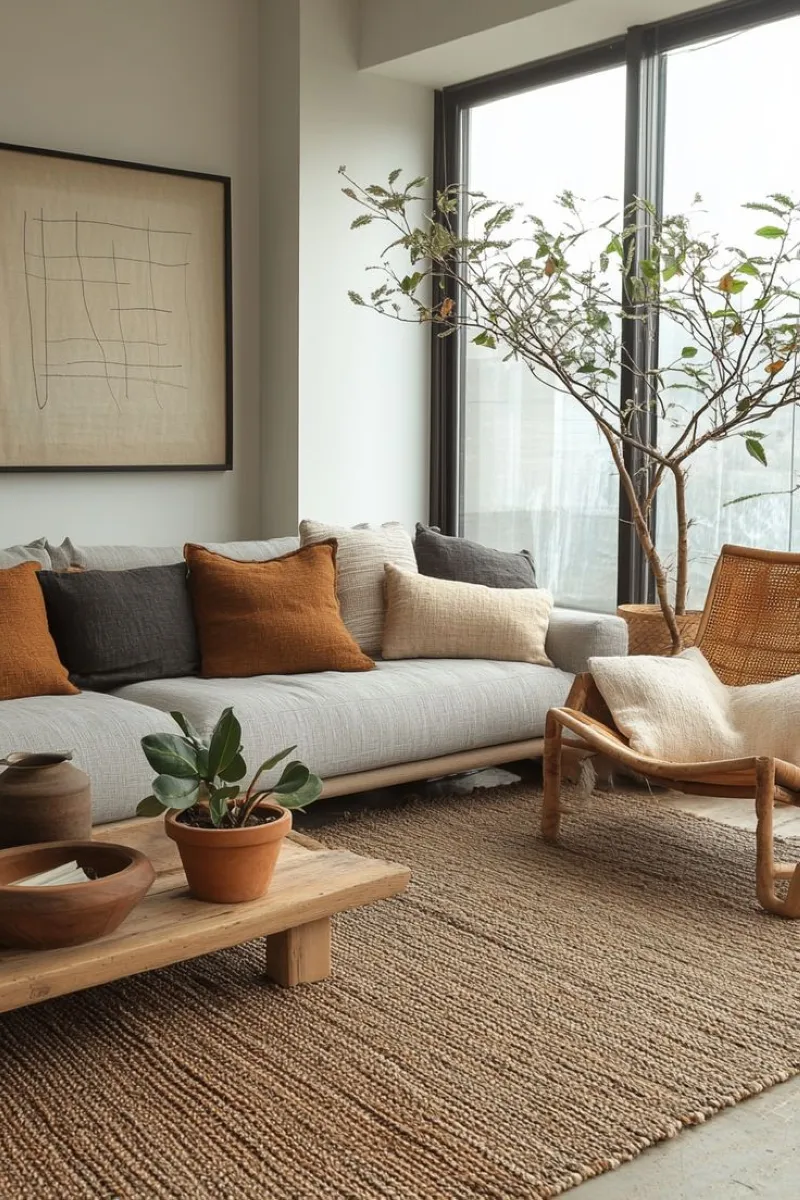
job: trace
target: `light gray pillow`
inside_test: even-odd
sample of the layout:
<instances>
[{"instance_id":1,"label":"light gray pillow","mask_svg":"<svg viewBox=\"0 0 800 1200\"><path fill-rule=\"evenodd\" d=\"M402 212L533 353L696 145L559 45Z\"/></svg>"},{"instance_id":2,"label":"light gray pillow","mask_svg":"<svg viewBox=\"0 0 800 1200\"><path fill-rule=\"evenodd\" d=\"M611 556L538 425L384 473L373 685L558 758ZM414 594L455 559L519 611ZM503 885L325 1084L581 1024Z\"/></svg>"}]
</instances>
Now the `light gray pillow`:
<instances>
[{"instance_id":1,"label":"light gray pillow","mask_svg":"<svg viewBox=\"0 0 800 1200\"><path fill-rule=\"evenodd\" d=\"M36 562L45 569L50 569L52 565L45 537L25 545L16 545L0 550L0 569L5 569L31 561Z\"/></svg>"},{"instance_id":2,"label":"light gray pillow","mask_svg":"<svg viewBox=\"0 0 800 1200\"><path fill-rule=\"evenodd\" d=\"M184 560L183 546L172 546L152 547L132 545L110 545L76 546L67 538L61 548L69 546L72 560L68 565L78 566L88 570L125 570L145 567L170 565ZM237 561L264 561L279 557L299 548L299 540L296 536L263 540L239 541L220 543L196 543L206 549Z\"/></svg>"},{"instance_id":3,"label":"light gray pillow","mask_svg":"<svg viewBox=\"0 0 800 1200\"><path fill-rule=\"evenodd\" d=\"M465 538L444 535L438 529L417 523L414 547L419 573L433 578L498 588L533 588L537 587L533 559L528 551L508 552L489 548Z\"/></svg>"}]
</instances>

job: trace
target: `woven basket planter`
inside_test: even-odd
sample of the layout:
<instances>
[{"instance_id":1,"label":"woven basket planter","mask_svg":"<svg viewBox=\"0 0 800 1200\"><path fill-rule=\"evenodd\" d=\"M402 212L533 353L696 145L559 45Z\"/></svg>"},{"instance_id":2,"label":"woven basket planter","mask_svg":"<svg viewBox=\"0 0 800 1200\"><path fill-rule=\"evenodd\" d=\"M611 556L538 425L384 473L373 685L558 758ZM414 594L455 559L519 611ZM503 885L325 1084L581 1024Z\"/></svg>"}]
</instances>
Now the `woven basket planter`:
<instances>
[{"instance_id":1,"label":"woven basket planter","mask_svg":"<svg viewBox=\"0 0 800 1200\"><path fill-rule=\"evenodd\" d=\"M639 605L629 604L620 606L616 612L627 622L629 641L628 655L668 655L672 653L672 640L666 623L659 605ZM676 616L676 622L681 633L685 648L695 643L703 611L688 611L683 616Z\"/></svg>"}]
</instances>

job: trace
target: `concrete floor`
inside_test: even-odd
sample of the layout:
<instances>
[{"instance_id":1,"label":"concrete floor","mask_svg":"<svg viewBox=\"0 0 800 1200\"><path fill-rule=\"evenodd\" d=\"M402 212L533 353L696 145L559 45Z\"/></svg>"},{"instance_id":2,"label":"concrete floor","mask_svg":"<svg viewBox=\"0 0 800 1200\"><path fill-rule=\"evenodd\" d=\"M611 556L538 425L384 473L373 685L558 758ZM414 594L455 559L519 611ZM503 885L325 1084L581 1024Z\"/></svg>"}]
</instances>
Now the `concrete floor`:
<instances>
[{"instance_id":1,"label":"concrete floor","mask_svg":"<svg viewBox=\"0 0 800 1200\"><path fill-rule=\"evenodd\" d=\"M800 1077L722 1112L706 1122L648 1150L631 1163L588 1182L571 1192L579 1200L740 1200L800 1200ZM531 764L516 764L509 770L491 769L444 781L331 800L311 810L300 826L312 830L328 823L337 811L396 804L406 791L451 793L512 782L521 775L531 776ZM724 824L752 830L756 829L752 801L710 799L673 793L661 797L661 804ZM800 837L800 808L776 809L774 826L779 837ZM787 1018L800 1021L800 1012L787 1012Z\"/></svg>"}]
</instances>

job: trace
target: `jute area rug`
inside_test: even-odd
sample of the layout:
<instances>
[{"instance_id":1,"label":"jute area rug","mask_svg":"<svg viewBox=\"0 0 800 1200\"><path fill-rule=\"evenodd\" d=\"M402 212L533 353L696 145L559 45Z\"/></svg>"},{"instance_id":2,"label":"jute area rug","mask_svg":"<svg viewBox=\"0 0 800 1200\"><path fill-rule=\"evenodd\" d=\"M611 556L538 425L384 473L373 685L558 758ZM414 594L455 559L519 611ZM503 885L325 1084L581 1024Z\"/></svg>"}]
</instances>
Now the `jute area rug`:
<instances>
[{"instance_id":1,"label":"jute area rug","mask_svg":"<svg viewBox=\"0 0 800 1200\"><path fill-rule=\"evenodd\" d=\"M662 809L644 795L595 795L566 820L562 847L548 847L537 838L538 793L520 784L338 821L323 833L326 842L411 863L416 876L407 896L337 919L335 979L287 993L260 980L264 949L256 944L0 1017L0 1197L69 1200L77 1197L402 1200L522 1200L554 1196L633 1157L650 1145L799 1071L798 1003L800 926L761 914L753 898L753 846L751 836Z\"/></svg>"}]
</instances>

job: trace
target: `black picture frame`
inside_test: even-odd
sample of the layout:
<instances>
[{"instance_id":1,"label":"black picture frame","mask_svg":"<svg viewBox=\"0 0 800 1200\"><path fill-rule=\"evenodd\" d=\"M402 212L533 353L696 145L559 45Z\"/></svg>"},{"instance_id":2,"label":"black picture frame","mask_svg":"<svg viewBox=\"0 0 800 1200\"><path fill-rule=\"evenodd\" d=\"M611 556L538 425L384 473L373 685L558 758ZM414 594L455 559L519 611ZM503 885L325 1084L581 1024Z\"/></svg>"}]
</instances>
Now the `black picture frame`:
<instances>
[{"instance_id":1,"label":"black picture frame","mask_svg":"<svg viewBox=\"0 0 800 1200\"><path fill-rule=\"evenodd\" d=\"M231 177L226 175L46 148L0 142L0 164L5 153L27 155L199 181L220 186L222 199L222 268L223 356L224 395L222 399L224 427L224 447L220 460L212 462L73 464L17 464L0 462L0 474L107 473L191 472L228 471L233 469L233 337Z\"/></svg>"}]
</instances>

